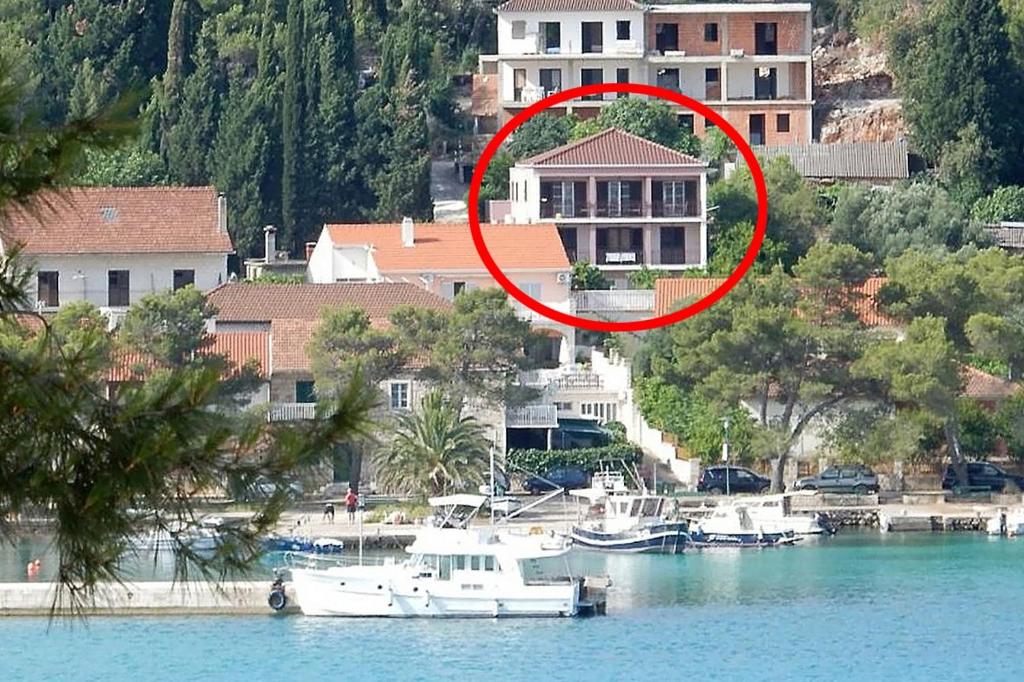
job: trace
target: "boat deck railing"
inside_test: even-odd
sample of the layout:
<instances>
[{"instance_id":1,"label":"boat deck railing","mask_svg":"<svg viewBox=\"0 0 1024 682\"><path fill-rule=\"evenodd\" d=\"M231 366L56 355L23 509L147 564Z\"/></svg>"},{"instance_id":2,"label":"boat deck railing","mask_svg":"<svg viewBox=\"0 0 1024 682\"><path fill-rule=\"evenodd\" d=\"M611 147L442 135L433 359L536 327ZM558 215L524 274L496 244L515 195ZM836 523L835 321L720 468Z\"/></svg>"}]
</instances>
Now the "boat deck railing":
<instances>
[{"instance_id":1,"label":"boat deck railing","mask_svg":"<svg viewBox=\"0 0 1024 682\"><path fill-rule=\"evenodd\" d=\"M289 552L284 553L284 567L289 568L315 568L320 569L335 566L357 566L361 565L372 566L378 566L393 565L398 563L395 557L383 556L365 556L361 558L357 555L345 554L321 554L305 552Z\"/></svg>"}]
</instances>

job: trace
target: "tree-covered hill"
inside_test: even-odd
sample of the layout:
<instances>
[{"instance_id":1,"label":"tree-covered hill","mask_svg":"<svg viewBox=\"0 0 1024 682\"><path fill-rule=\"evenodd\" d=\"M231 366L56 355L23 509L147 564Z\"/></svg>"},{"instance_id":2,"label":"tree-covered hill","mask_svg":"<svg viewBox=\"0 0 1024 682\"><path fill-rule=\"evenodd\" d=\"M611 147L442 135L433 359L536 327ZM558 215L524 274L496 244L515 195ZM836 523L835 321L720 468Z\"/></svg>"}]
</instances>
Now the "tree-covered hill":
<instances>
[{"instance_id":1,"label":"tree-covered hill","mask_svg":"<svg viewBox=\"0 0 1024 682\"><path fill-rule=\"evenodd\" d=\"M240 255L249 256L257 249L263 224L280 224L283 243L293 248L312 237L322 222L430 216L428 117L436 126L460 126L449 89L450 75L475 62L476 53L494 43L492 6L469 0L92 0L60 1L7 0L0 4L0 55L15 62L31 92L32 114L47 123L58 123L100 110L119 97L134 94L145 117L144 135L131 147L111 154L93 153L77 180L90 184L214 184L229 195L232 235Z\"/></svg>"}]
</instances>

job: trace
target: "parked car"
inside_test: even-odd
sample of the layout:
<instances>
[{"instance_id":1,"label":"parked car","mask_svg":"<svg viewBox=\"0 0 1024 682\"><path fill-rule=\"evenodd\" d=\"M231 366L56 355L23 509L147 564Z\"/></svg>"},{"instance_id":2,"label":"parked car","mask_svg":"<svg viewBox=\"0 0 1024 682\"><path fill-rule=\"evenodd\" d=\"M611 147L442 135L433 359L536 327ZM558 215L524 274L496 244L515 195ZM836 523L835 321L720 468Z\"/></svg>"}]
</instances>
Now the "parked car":
<instances>
[{"instance_id":1,"label":"parked car","mask_svg":"<svg viewBox=\"0 0 1024 682\"><path fill-rule=\"evenodd\" d=\"M704 468L697 485L697 491L713 494L724 494L727 489L729 493L760 493L770 489L770 480L757 474L745 467L720 465ZM726 477L728 473L728 487L726 483Z\"/></svg>"},{"instance_id":2,"label":"parked car","mask_svg":"<svg viewBox=\"0 0 1024 682\"><path fill-rule=\"evenodd\" d=\"M878 492L879 488L877 475L867 466L859 465L841 465L826 468L817 476L807 477L799 479L794 483L794 490L819 490L825 492L851 492L861 494Z\"/></svg>"},{"instance_id":3,"label":"parked car","mask_svg":"<svg viewBox=\"0 0 1024 682\"><path fill-rule=\"evenodd\" d=\"M533 476L526 479L523 485L524 489L530 494L534 494L559 488L572 489L588 487L590 477L586 471L577 467L557 467L549 470L542 476Z\"/></svg>"},{"instance_id":4,"label":"parked car","mask_svg":"<svg viewBox=\"0 0 1024 682\"><path fill-rule=\"evenodd\" d=\"M1024 476L1012 474L998 466L987 462L967 462L968 483L966 487L983 489L999 492L1006 490L1008 483L1012 489L1015 485L1017 490L1024 490ZM949 490L959 487L965 487L958 483L954 465L947 465L942 481L942 488Z\"/></svg>"}]
</instances>

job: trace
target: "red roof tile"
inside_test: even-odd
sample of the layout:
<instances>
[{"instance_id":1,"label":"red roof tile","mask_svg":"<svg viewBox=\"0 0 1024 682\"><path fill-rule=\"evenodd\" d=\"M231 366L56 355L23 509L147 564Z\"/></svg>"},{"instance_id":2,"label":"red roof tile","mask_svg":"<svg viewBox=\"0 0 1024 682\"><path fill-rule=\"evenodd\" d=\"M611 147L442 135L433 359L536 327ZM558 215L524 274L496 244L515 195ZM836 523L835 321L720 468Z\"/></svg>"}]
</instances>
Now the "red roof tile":
<instances>
[{"instance_id":1,"label":"red roof tile","mask_svg":"<svg viewBox=\"0 0 1024 682\"><path fill-rule=\"evenodd\" d=\"M684 165L704 167L703 162L696 158L616 128L610 128L598 133L528 158L516 165L529 166L675 166Z\"/></svg>"},{"instance_id":2,"label":"red roof tile","mask_svg":"<svg viewBox=\"0 0 1024 682\"><path fill-rule=\"evenodd\" d=\"M270 334L266 332L224 332L213 334L211 343L200 352L205 355L223 355L227 362L226 375L233 375L250 360L258 361L260 375L265 377L271 371L270 360ZM112 382L123 382L143 379L145 374L157 365L152 358L140 352L121 352L115 354L112 366L108 372L107 379Z\"/></svg>"},{"instance_id":3,"label":"red roof tile","mask_svg":"<svg viewBox=\"0 0 1024 682\"><path fill-rule=\"evenodd\" d=\"M401 224L353 224L325 226L334 245L372 245L374 262L382 273L465 272L487 272L474 245L468 224L417 223L414 227L414 247L404 247L401 237ZM496 263L505 270L541 270L568 271L570 266L555 224L543 224L526 225L482 225L482 234L489 250Z\"/></svg>"},{"instance_id":4,"label":"red roof tile","mask_svg":"<svg viewBox=\"0 0 1024 682\"><path fill-rule=\"evenodd\" d=\"M0 217L0 233L5 243L24 243L26 253L40 254L231 253L233 249L229 235L219 229L217 191L212 187L145 187L131 188L97 187L42 193L28 208L14 207Z\"/></svg>"},{"instance_id":5,"label":"red roof tile","mask_svg":"<svg viewBox=\"0 0 1024 682\"><path fill-rule=\"evenodd\" d=\"M274 368L274 372L289 371L310 371L311 363L306 351L314 333L320 324L320 320L300 319L276 319L271 322L272 347Z\"/></svg>"},{"instance_id":6,"label":"red roof tile","mask_svg":"<svg viewBox=\"0 0 1024 682\"><path fill-rule=\"evenodd\" d=\"M686 299L699 299L708 295L724 282L726 278L661 278L655 282L655 314L659 316L667 314L678 308L677 304ZM864 325L871 327L896 327L897 321L880 311L876 296L888 279L882 277L871 277L866 280L859 290L862 295L856 302L858 317Z\"/></svg>"},{"instance_id":7,"label":"red roof tile","mask_svg":"<svg viewBox=\"0 0 1024 682\"><path fill-rule=\"evenodd\" d=\"M364 309L372 320L386 320L397 306L407 305L442 310L450 309L450 302L413 284L407 283L337 283L333 284L234 282L221 285L208 293L207 298L218 310L217 320L228 322L254 322L278 320L319 320L323 309L352 306Z\"/></svg>"},{"instance_id":8,"label":"red roof tile","mask_svg":"<svg viewBox=\"0 0 1024 682\"><path fill-rule=\"evenodd\" d=\"M987 401L1000 401L1013 396L1021 391L1021 385L1008 380L988 373L974 367L965 365L961 369L961 375L963 382L962 395L976 400Z\"/></svg>"},{"instance_id":9,"label":"red roof tile","mask_svg":"<svg viewBox=\"0 0 1024 682\"><path fill-rule=\"evenodd\" d=\"M643 11L642 6L629 0L508 0L497 7L497 11L506 12L554 11Z\"/></svg>"}]
</instances>

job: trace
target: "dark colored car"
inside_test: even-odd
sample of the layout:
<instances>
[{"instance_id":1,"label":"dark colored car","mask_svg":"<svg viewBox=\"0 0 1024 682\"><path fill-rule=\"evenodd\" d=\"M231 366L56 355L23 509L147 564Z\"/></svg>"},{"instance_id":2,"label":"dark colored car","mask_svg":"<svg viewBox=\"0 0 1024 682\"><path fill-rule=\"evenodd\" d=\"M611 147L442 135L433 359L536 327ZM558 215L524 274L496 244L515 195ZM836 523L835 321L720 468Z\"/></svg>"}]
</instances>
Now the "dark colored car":
<instances>
[{"instance_id":1,"label":"dark colored car","mask_svg":"<svg viewBox=\"0 0 1024 682\"><path fill-rule=\"evenodd\" d=\"M524 489L531 494L563 488L567 489L586 488L589 484L589 474L582 469L575 467L558 467L550 470L542 476L533 476L526 479L523 485Z\"/></svg>"},{"instance_id":2,"label":"dark colored car","mask_svg":"<svg viewBox=\"0 0 1024 682\"><path fill-rule=\"evenodd\" d=\"M867 466L859 465L840 465L826 468L817 476L801 478L794 483L794 490L819 490L825 492L851 492L861 494L878 492L879 488L877 475Z\"/></svg>"},{"instance_id":3,"label":"dark colored car","mask_svg":"<svg viewBox=\"0 0 1024 682\"><path fill-rule=\"evenodd\" d=\"M983 489L999 492L1005 491L1009 483L1012 492L1014 486L1019 490L1024 490L1024 476L1015 475L1008 472L996 465L986 462L967 462L968 482L966 486L958 483L954 465L947 465L942 481L942 488L950 490L960 487Z\"/></svg>"},{"instance_id":4,"label":"dark colored car","mask_svg":"<svg viewBox=\"0 0 1024 682\"><path fill-rule=\"evenodd\" d=\"M697 485L697 491L713 494L734 493L759 493L770 489L770 480L744 467L723 465L708 467L703 470ZM728 471L728 487L726 483L726 475Z\"/></svg>"}]
</instances>

